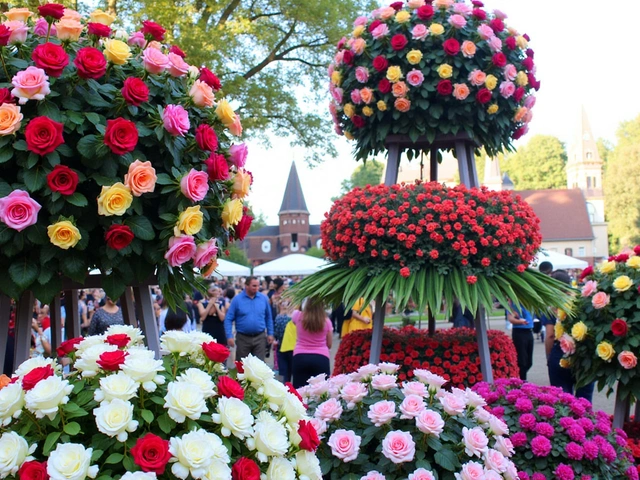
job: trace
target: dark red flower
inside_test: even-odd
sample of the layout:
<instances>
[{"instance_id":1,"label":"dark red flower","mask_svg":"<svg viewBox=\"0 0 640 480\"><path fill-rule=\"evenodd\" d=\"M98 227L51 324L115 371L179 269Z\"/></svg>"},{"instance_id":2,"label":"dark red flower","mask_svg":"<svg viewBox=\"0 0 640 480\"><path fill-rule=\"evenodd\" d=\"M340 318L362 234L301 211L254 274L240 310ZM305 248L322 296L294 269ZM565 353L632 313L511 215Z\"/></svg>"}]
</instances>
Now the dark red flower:
<instances>
[{"instance_id":1,"label":"dark red flower","mask_svg":"<svg viewBox=\"0 0 640 480\"><path fill-rule=\"evenodd\" d=\"M434 16L434 10L432 6L430 5L425 5L421 7L420 7L416 10L416 14L420 20L428 20Z\"/></svg>"},{"instance_id":2,"label":"dark red flower","mask_svg":"<svg viewBox=\"0 0 640 480\"><path fill-rule=\"evenodd\" d=\"M163 475L167 465L172 456L169 450L169 441L165 440L158 436L148 432L146 435L138 439L136 443L131 449L131 453L134 463L140 467L143 472L153 472L157 475Z\"/></svg>"},{"instance_id":3,"label":"dark red flower","mask_svg":"<svg viewBox=\"0 0 640 480\"><path fill-rule=\"evenodd\" d=\"M401 1L397 1L390 4L390 7L397 11L401 10L403 8L404 4L405 3Z\"/></svg>"},{"instance_id":4,"label":"dark red flower","mask_svg":"<svg viewBox=\"0 0 640 480\"><path fill-rule=\"evenodd\" d=\"M210 180L214 182L223 180L227 180L229 177L229 166L226 159L224 155L218 154L212 152L209 156L204 162L206 166L209 177Z\"/></svg>"},{"instance_id":5,"label":"dark red flower","mask_svg":"<svg viewBox=\"0 0 640 480\"><path fill-rule=\"evenodd\" d=\"M614 335L617 336L621 337L626 335L628 331L628 326L626 321L618 318L613 321L611 325L611 330Z\"/></svg>"},{"instance_id":6,"label":"dark red flower","mask_svg":"<svg viewBox=\"0 0 640 480\"><path fill-rule=\"evenodd\" d=\"M218 146L218 139L216 134L213 128L206 124L201 124L196 128L195 139L197 144L200 149L204 151L208 151L213 152L217 150Z\"/></svg>"},{"instance_id":7,"label":"dark red flower","mask_svg":"<svg viewBox=\"0 0 640 480\"><path fill-rule=\"evenodd\" d=\"M614 257L615 262L621 263L625 263L629 258L629 254L623 253L621 253Z\"/></svg>"},{"instance_id":8,"label":"dark red flower","mask_svg":"<svg viewBox=\"0 0 640 480\"><path fill-rule=\"evenodd\" d=\"M75 351L77 345L84 340L84 337L76 337L63 342L59 346L56 351L58 356L61 357L67 356L71 352Z\"/></svg>"},{"instance_id":9,"label":"dark red flower","mask_svg":"<svg viewBox=\"0 0 640 480\"><path fill-rule=\"evenodd\" d=\"M57 147L64 143L63 133L64 125L45 116L40 116L32 119L27 125L25 129L25 138L27 145L27 149L35 154L43 156L56 150Z\"/></svg>"},{"instance_id":10,"label":"dark red flower","mask_svg":"<svg viewBox=\"0 0 640 480\"><path fill-rule=\"evenodd\" d=\"M199 80L203 81L205 83L210 86L213 90L217 92L221 89L221 83L219 79L212 71L205 67L201 67L200 70Z\"/></svg>"},{"instance_id":11,"label":"dark red flower","mask_svg":"<svg viewBox=\"0 0 640 480\"><path fill-rule=\"evenodd\" d=\"M61 165L56 165L53 169L47 176L47 183L50 190L66 196L74 194L79 181L78 174L67 166Z\"/></svg>"},{"instance_id":12,"label":"dark red flower","mask_svg":"<svg viewBox=\"0 0 640 480\"><path fill-rule=\"evenodd\" d=\"M260 480L261 476L261 471L259 467L256 462L246 457L242 457L233 464L232 470L232 480Z\"/></svg>"},{"instance_id":13,"label":"dark red flower","mask_svg":"<svg viewBox=\"0 0 640 480\"><path fill-rule=\"evenodd\" d=\"M96 362L98 366L107 371L115 371L119 370L121 366L124 362L128 354L124 351L120 350L105 352L101 354Z\"/></svg>"},{"instance_id":14,"label":"dark red flower","mask_svg":"<svg viewBox=\"0 0 640 480\"><path fill-rule=\"evenodd\" d=\"M139 106L141 104L148 101L149 97L149 89L144 81L136 77L129 77L125 79L121 92L124 99L127 104L135 106Z\"/></svg>"},{"instance_id":15,"label":"dark red flower","mask_svg":"<svg viewBox=\"0 0 640 480\"><path fill-rule=\"evenodd\" d=\"M78 76L85 79L98 79L105 75L107 66L107 61L102 51L92 47L84 47L78 51L74 60L74 64L77 70ZM125 79L125 85L128 80L133 80L130 78Z\"/></svg>"},{"instance_id":16,"label":"dark red flower","mask_svg":"<svg viewBox=\"0 0 640 480\"><path fill-rule=\"evenodd\" d=\"M388 66L388 62L386 58L383 56L379 55L374 58L372 64L375 70L379 71L377 72L382 72L386 70Z\"/></svg>"},{"instance_id":17,"label":"dark red flower","mask_svg":"<svg viewBox=\"0 0 640 480\"><path fill-rule=\"evenodd\" d=\"M453 91L453 87L451 81L447 79L440 81L437 86L437 90L440 95L446 96L450 95Z\"/></svg>"},{"instance_id":18,"label":"dark red flower","mask_svg":"<svg viewBox=\"0 0 640 480\"><path fill-rule=\"evenodd\" d=\"M520 102L526 92L524 88L522 87L518 87L515 91L513 97L516 102Z\"/></svg>"},{"instance_id":19,"label":"dark red flower","mask_svg":"<svg viewBox=\"0 0 640 480\"><path fill-rule=\"evenodd\" d=\"M489 26L497 33L504 31L505 27L504 23L501 19L497 18L493 18L489 23Z\"/></svg>"},{"instance_id":20,"label":"dark red flower","mask_svg":"<svg viewBox=\"0 0 640 480\"><path fill-rule=\"evenodd\" d=\"M517 46L516 39L514 36L509 36L505 41L505 43L508 49L511 50L515 50Z\"/></svg>"},{"instance_id":21,"label":"dark red flower","mask_svg":"<svg viewBox=\"0 0 640 480\"><path fill-rule=\"evenodd\" d=\"M383 78L379 81L378 85L378 89L381 93L385 94L390 92L392 87L390 82L387 78Z\"/></svg>"},{"instance_id":22,"label":"dark red flower","mask_svg":"<svg viewBox=\"0 0 640 480\"><path fill-rule=\"evenodd\" d=\"M492 58L492 62L496 67L501 68L505 66L507 62L506 56L501 52L497 52L499 53L494 54Z\"/></svg>"},{"instance_id":23,"label":"dark red flower","mask_svg":"<svg viewBox=\"0 0 640 480\"><path fill-rule=\"evenodd\" d=\"M47 472L47 461L40 462L33 460L35 461L27 461L22 464L17 473L20 480L47 480L50 478Z\"/></svg>"},{"instance_id":24,"label":"dark red flower","mask_svg":"<svg viewBox=\"0 0 640 480\"><path fill-rule=\"evenodd\" d=\"M394 51L400 51L404 49L408 43L408 41L405 35L401 34L395 34L391 39L391 46Z\"/></svg>"},{"instance_id":25,"label":"dark red flower","mask_svg":"<svg viewBox=\"0 0 640 480\"><path fill-rule=\"evenodd\" d=\"M636 245L633 250L635 255L639 255L640 257L640 245Z\"/></svg>"},{"instance_id":26,"label":"dark red flower","mask_svg":"<svg viewBox=\"0 0 640 480\"><path fill-rule=\"evenodd\" d=\"M251 215L246 214L246 211L240 221L234 228L234 240L243 240L249 232L252 223L254 219Z\"/></svg>"},{"instance_id":27,"label":"dark red flower","mask_svg":"<svg viewBox=\"0 0 640 480\"><path fill-rule=\"evenodd\" d=\"M15 104L15 99L8 88L1 88L0 91L0 105L6 103L11 103Z\"/></svg>"},{"instance_id":28,"label":"dark red flower","mask_svg":"<svg viewBox=\"0 0 640 480\"><path fill-rule=\"evenodd\" d=\"M214 362L221 363L226 361L230 354L230 351L228 347L219 343L215 342L208 342L202 344L202 348L205 355L208 359Z\"/></svg>"},{"instance_id":29,"label":"dark red flower","mask_svg":"<svg viewBox=\"0 0 640 480\"><path fill-rule=\"evenodd\" d=\"M217 390L219 394L226 397L231 398L237 398L243 401L244 397L244 390L241 384L235 380L230 377L226 376L222 376L218 378Z\"/></svg>"},{"instance_id":30,"label":"dark red flower","mask_svg":"<svg viewBox=\"0 0 640 480\"><path fill-rule=\"evenodd\" d=\"M94 35L98 37L109 37L111 34L111 28L107 25L99 23L93 22L88 22L87 25L87 33L90 35Z\"/></svg>"},{"instance_id":31,"label":"dark red flower","mask_svg":"<svg viewBox=\"0 0 640 480\"><path fill-rule=\"evenodd\" d=\"M481 88L476 95L476 98L480 104L485 104L492 100L492 93L489 89L485 88Z\"/></svg>"},{"instance_id":32,"label":"dark red flower","mask_svg":"<svg viewBox=\"0 0 640 480\"><path fill-rule=\"evenodd\" d=\"M169 53L173 53L179 56L184 59L187 55L186 54L181 48L176 45L172 45L169 49Z\"/></svg>"},{"instance_id":33,"label":"dark red flower","mask_svg":"<svg viewBox=\"0 0 640 480\"><path fill-rule=\"evenodd\" d=\"M105 240L108 247L115 250L120 250L127 247L131 243L135 236L129 226L118 224L112 224L105 233Z\"/></svg>"},{"instance_id":34,"label":"dark red flower","mask_svg":"<svg viewBox=\"0 0 640 480\"><path fill-rule=\"evenodd\" d=\"M318 436L317 432L315 428L312 423L305 420L300 420L298 426L298 433L302 439L300 442L299 447L304 450L315 452L320 444L320 440Z\"/></svg>"},{"instance_id":35,"label":"dark red flower","mask_svg":"<svg viewBox=\"0 0 640 480\"><path fill-rule=\"evenodd\" d=\"M481 21L486 19L486 15L487 16L485 11L479 8L475 8L477 9L473 9L472 14L476 19L481 20Z\"/></svg>"},{"instance_id":36,"label":"dark red flower","mask_svg":"<svg viewBox=\"0 0 640 480\"><path fill-rule=\"evenodd\" d=\"M142 22L142 27L141 31L148 40L154 40L160 42L164 40L164 36L166 31L162 26L157 23L152 21L147 20Z\"/></svg>"},{"instance_id":37,"label":"dark red flower","mask_svg":"<svg viewBox=\"0 0 640 480\"><path fill-rule=\"evenodd\" d=\"M49 42L37 45L33 51L31 57L36 67L43 69L47 75L54 77L60 77L64 69L69 64L69 57L62 46Z\"/></svg>"},{"instance_id":38,"label":"dark red flower","mask_svg":"<svg viewBox=\"0 0 640 480\"><path fill-rule=\"evenodd\" d=\"M41 16L46 18L49 17L47 20L59 20L64 16L64 12L65 6L60 4L52 3L47 3L37 7L40 15Z\"/></svg>"},{"instance_id":39,"label":"dark red flower","mask_svg":"<svg viewBox=\"0 0 640 480\"><path fill-rule=\"evenodd\" d=\"M534 62L532 58L530 57L526 57L522 62L522 66L528 71L532 71L534 67Z\"/></svg>"},{"instance_id":40,"label":"dark red flower","mask_svg":"<svg viewBox=\"0 0 640 480\"><path fill-rule=\"evenodd\" d=\"M363 117L362 117L358 115L353 115L353 116L351 119L352 122L356 128L360 128L364 127L365 123L366 123Z\"/></svg>"},{"instance_id":41,"label":"dark red flower","mask_svg":"<svg viewBox=\"0 0 640 480\"><path fill-rule=\"evenodd\" d=\"M11 31L6 25L2 24L0 24L0 46L4 46L8 45L9 39L11 35Z\"/></svg>"},{"instance_id":42,"label":"dark red flower","mask_svg":"<svg viewBox=\"0 0 640 480\"><path fill-rule=\"evenodd\" d=\"M354 60L354 55L352 51L348 50L344 50L343 53L343 63L347 65L352 65Z\"/></svg>"},{"instance_id":43,"label":"dark red flower","mask_svg":"<svg viewBox=\"0 0 640 480\"><path fill-rule=\"evenodd\" d=\"M382 24L382 21L381 21L377 19L373 21L372 21L368 28L368 31L371 32L380 25Z\"/></svg>"},{"instance_id":44,"label":"dark red flower","mask_svg":"<svg viewBox=\"0 0 640 480\"><path fill-rule=\"evenodd\" d=\"M530 58L534 58L534 51L532 49L528 48L526 51L526 56Z\"/></svg>"},{"instance_id":45,"label":"dark red flower","mask_svg":"<svg viewBox=\"0 0 640 480\"><path fill-rule=\"evenodd\" d=\"M582 270L582 271L580 275L580 280L582 280L586 277L593 274L594 273L594 269L593 266L589 266Z\"/></svg>"},{"instance_id":46,"label":"dark red flower","mask_svg":"<svg viewBox=\"0 0 640 480\"><path fill-rule=\"evenodd\" d=\"M459 53L460 49L460 44L457 39L452 38L445 40L443 43L443 48L446 54L452 56L454 56Z\"/></svg>"}]
</instances>

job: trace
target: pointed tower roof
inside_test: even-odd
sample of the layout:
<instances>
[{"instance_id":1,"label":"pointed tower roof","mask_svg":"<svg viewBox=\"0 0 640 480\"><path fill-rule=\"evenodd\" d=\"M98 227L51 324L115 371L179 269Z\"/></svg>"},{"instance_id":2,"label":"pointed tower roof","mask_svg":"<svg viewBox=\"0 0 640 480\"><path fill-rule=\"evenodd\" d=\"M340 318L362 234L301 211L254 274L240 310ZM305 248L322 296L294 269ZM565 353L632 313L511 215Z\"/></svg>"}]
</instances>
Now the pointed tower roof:
<instances>
[{"instance_id":1,"label":"pointed tower roof","mask_svg":"<svg viewBox=\"0 0 640 480\"><path fill-rule=\"evenodd\" d=\"M298 175L295 162L292 163L282 203L280 208L279 215L288 212L302 212L309 213L306 204L300 181Z\"/></svg>"},{"instance_id":2,"label":"pointed tower roof","mask_svg":"<svg viewBox=\"0 0 640 480\"><path fill-rule=\"evenodd\" d=\"M492 190L501 190L502 178L499 161L498 159L493 159L486 155L485 159L485 163L484 178L482 184L486 186Z\"/></svg>"},{"instance_id":3,"label":"pointed tower roof","mask_svg":"<svg viewBox=\"0 0 640 480\"><path fill-rule=\"evenodd\" d=\"M596 140L593 135L584 105L581 105L572 140L568 147L568 164L580 163L603 164L602 160L599 155Z\"/></svg>"},{"instance_id":4,"label":"pointed tower roof","mask_svg":"<svg viewBox=\"0 0 640 480\"><path fill-rule=\"evenodd\" d=\"M502 177L502 190L512 190L514 189L514 185L513 181L509 177L508 173L504 173Z\"/></svg>"}]
</instances>

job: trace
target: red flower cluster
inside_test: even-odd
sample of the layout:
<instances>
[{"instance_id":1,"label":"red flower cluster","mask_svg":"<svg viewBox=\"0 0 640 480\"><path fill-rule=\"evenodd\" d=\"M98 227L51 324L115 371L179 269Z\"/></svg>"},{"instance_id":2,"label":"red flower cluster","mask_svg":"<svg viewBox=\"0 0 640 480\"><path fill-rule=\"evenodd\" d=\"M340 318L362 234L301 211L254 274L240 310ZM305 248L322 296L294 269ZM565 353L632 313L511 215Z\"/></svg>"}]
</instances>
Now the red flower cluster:
<instances>
[{"instance_id":1,"label":"red flower cluster","mask_svg":"<svg viewBox=\"0 0 640 480\"><path fill-rule=\"evenodd\" d=\"M323 248L333 261L353 267L364 265L384 269L392 268L405 277L421 268L432 267L445 272L453 266L463 270L469 283L475 283L477 274L489 274L515 270L524 271L533 258L541 243L539 220L529 205L518 196L506 191L492 191L461 186L449 188L436 182L416 184L387 186L383 185L356 188L334 203L321 226Z\"/></svg>"},{"instance_id":2,"label":"red flower cluster","mask_svg":"<svg viewBox=\"0 0 640 480\"><path fill-rule=\"evenodd\" d=\"M398 375L400 382L413 378L413 370L417 368L429 370L450 380L453 386L464 388L482 381L482 375L475 331L471 329L463 328L436 331L434 336L428 336L427 332L410 326L400 329L384 329L382 352L380 362L389 362L401 365ZM354 372L360 367L368 363L371 344L371 330L362 330L351 333L343 338L335 358L334 375ZM510 338L502 332L489 329L488 334L494 378L510 378L518 375L517 358L515 348Z\"/></svg>"}]
</instances>

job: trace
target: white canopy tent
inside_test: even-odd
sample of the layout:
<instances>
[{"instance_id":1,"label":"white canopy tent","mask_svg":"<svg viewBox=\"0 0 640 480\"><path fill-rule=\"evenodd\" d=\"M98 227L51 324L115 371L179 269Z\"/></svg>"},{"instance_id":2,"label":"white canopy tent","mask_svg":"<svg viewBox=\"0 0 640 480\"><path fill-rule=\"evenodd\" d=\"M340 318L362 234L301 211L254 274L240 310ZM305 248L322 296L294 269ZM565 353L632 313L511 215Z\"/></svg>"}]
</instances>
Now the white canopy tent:
<instances>
[{"instance_id":1,"label":"white canopy tent","mask_svg":"<svg viewBox=\"0 0 640 480\"><path fill-rule=\"evenodd\" d=\"M550 250L542 249L537 255L531 265L537 267L541 262L547 261L551 263L554 270L563 269L584 269L589 265L588 262Z\"/></svg>"},{"instance_id":2,"label":"white canopy tent","mask_svg":"<svg viewBox=\"0 0 640 480\"><path fill-rule=\"evenodd\" d=\"M218 266L214 272L213 276L220 277L228 277L247 276L251 275L250 267L248 267L226 260L218 258L217 260Z\"/></svg>"},{"instance_id":3,"label":"white canopy tent","mask_svg":"<svg viewBox=\"0 0 640 480\"><path fill-rule=\"evenodd\" d=\"M309 275L314 273L329 265L325 260L302 254L291 254L266 263L253 268L253 273L258 276L271 275Z\"/></svg>"}]
</instances>

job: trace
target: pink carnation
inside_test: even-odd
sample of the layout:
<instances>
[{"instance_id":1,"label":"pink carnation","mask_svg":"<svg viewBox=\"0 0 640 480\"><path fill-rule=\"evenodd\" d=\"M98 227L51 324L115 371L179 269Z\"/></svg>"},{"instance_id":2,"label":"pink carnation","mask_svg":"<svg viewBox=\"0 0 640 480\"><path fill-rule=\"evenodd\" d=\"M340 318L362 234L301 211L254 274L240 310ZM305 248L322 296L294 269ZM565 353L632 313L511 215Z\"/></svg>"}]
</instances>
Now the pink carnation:
<instances>
[{"instance_id":1,"label":"pink carnation","mask_svg":"<svg viewBox=\"0 0 640 480\"><path fill-rule=\"evenodd\" d=\"M542 435L548 438L552 438L554 436L555 432L555 431L554 427L550 424L546 422L540 422L535 426L534 431L538 434Z\"/></svg>"},{"instance_id":2,"label":"pink carnation","mask_svg":"<svg viewBox=\"0 0 640 480\"><path fill-rule=\"evenodd\" d=\"M382 452L384 456L396 464L404 463L413 461L415 456L415 443L410 432L400 431L390 431L385 437L382 442Z\"/></svg>"},{"instance_id":3,"label":"pink carnation","mask_svg":"<svg viewBox=\"0 0 640 480\"><path fill-rule=\"evenodd\" d=\"M565 446L565 450L569 459L577 461L581 461L584 455L583 447L578 444L574 442L570 442Z\"/></svg>"},{"instance_id":4,"label":"pink carnation","mask_svg":"<svg viewBox=\"0 0 640 480\"><path fill-rule=\"evenodd\" d=\"M527 430L533 430L535 427L536 423L536 419L534 415L529 413L524 413L519 417L518 422L521 428Z\"/></svg>"},{"instance_id":5,"label":"pink carnation","mask_svg":"<svg viewBox=\"0 0 640 480\"><path fill-rule=\"evenodd\" d=\"M549 439L543 436L538 435L531 440L531 446L532 452L535 456L540 457L546 457L550 452L552 447L551 443Z\"/></svg>"},{"instance_id":6,"label":"pink carnation","mask_svg":"<svg viewBox=\"0 0 640 480\"><path fill-rule=\"evenodd\" d=\"M526 445L528 442L526 433L522 432L517 432L510 436L510 439L513 446L517 448L518 447Z\"/></svg>"}]
</instances>

